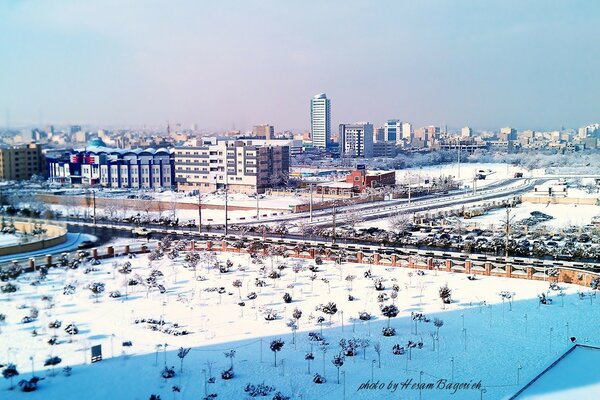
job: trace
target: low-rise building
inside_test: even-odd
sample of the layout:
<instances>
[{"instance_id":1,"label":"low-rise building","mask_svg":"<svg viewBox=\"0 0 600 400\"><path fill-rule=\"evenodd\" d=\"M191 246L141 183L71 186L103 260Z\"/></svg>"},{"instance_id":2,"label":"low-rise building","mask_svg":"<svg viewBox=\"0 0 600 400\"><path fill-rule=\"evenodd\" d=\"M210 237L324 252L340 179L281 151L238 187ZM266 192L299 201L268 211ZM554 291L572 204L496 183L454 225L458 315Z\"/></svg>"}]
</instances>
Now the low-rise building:
<instances>
[{"instance_id":1,"label":"low-rise building","mask_svg":"<svg viewBox=\"0 0 600 400\"><path fill-rule=\"evenodd\" d=\"M142 149L119 149L105 147L101 139L95 139L86 148L79 150L70 150L61 155L46 158L49 178L52 182L67 185L98 185L110 188L164 189L173 188L175 184L173 151L165 148L157 149L152 148Z\"/></svg>"}]
</instances>

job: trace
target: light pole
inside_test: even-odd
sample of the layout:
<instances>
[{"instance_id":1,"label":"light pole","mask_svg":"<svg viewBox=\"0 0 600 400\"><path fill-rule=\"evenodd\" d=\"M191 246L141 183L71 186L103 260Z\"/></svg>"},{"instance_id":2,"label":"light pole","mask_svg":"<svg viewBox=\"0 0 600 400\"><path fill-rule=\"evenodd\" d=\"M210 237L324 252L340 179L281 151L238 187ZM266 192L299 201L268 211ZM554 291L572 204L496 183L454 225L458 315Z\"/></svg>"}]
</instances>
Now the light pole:
<instances>
[{"instance_id":1,"label":"light pole","mask_svg":"<svg viewBox=\"0 0 600 400\"><path fill-rule=\"evenodd\" d=\"M343 400L347 399L346 398L346 373L345 371L341 371L342 376L343 380Z\"/></svg>"},{"instance_id":2,"label":"light pole","mask_svg":"<svg viewBox=\"0 0 600 400\"><path fill-rule=\"evenodd\" d=\"M259 219L260 210L259 205L259 198L258 185L257 183L256 194L256 216L257 222Z\"/></svg>"},{"instance_id":3,"label":"light pole","mask_svg":"<svg viewBox=\"0 0 600 400\"><path fill-rule=\"evenodd\" d=\"M198 217L199 215L198 223L198 227L199 231L198 231L201 235L202 231L202 204L201 199L202 201L202 195L199 189L198 196Z\"/></svg>"},{"instance_id":4,"label":"light pole","mask_svg":"<svg viewBox=\"0 0 600 400\"><path fill-rule=\"evenodd\" d=\"M93 208L93 224L96 225L96 201L95 192L96 191L92 190L92 194Z\"/></svg>"},{"instance_id":5,"label":"light pole","mask_svg":"<svg viewBox=\"0 0 600 400\"><path fill-rule=\"evenodd\" d=\"M376 362L376 360L372 360L371 369L371 382L375 381L374 380L374 366Z\"/></svg>"},{"instance_id":6,"label":"light pole","mask_svg":"<svg viewBox=\"0 0 600 400\"><path fill-rule=\"evenodd\" d=\"M309 207L309 221L312 222L313 220L313 193L312 186L313 188L312 182L310 185L309 183L309 187L310 195L309 193L310 198Z\"/></svg>"},{"instance_id":7,"label":"light pole","mask_svg":"<svg viewBox=\"0 0 600 400\"><path fill-rule=\"evenodd\" d=\"M337 203L335 200L332 207L333 214L332 215L332 244L335 244L336 232L336 209Z\"/></svg>"}]
</instances>

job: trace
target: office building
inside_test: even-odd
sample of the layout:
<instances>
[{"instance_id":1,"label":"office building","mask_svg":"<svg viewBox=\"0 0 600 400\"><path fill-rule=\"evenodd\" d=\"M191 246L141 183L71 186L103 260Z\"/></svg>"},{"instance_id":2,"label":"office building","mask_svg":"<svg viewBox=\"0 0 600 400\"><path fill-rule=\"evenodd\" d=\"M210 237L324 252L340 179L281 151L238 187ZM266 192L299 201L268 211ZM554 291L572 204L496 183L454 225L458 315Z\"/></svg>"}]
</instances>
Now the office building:
<instances>
[{"instance_id":1,"label":"office building","mask_svg":"<svg viewBox=\"0 0 600 400\"><path fill-rule=\"evenodd\" d=\"M402 122L394 119L395 120L389 120L385 123L384 130L384 140L388 142L400 143L402 138Z\"/></svg>"},{"instance_id":2,"label":"office building","mask_svg":"<svg viewBox=\"0 0 600 400\"><path fill-rule=\"evenodd\" d=\"M330 101L324 92L315 96L311 100L311 138L314 147L325 149L330 145L331 139L331 110Z\"/></svg>"},{"instance_id":3,"label":"office building","mask_svg":"<svg viewBox=\"0 0 600 400\"><path fill-rule=\"evenodd\" d=\"M344 124L340 124L339 129L340 143L339 141L340 156L344 157L363 158L368 158L373 157L373 125L367 122L366 123Z\"/></svg>"}]
</instances>

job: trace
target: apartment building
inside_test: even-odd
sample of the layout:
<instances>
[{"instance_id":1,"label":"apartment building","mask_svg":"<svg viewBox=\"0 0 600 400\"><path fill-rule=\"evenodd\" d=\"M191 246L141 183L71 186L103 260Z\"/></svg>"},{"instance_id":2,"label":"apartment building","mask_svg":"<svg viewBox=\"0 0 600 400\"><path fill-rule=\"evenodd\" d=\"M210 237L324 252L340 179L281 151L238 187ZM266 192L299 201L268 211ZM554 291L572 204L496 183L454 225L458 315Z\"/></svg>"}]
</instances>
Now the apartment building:
<instances>
[{"instance_id":1,"label":"apartment building","mask_svg":"<svg viewBox=\"0 0 600 400\"><path fill-rule=\"evenodd\" d=\"M183 146L175 147L175 177L178 189L186 191L213 192L227 187L229 192L250 193L263 193L266 188L278 186L286 183L289 173L290 146L261 145L253 140L229 140L214 138L205 138Z\"/></svg>"},{"instance_id":2,"label":"apartment building","mask_svg":"<svg viewBox=\"0 0 600 400\"><path fill-rule=\"evenodd\" d=\"M3 148L0 148L0 180L28 180L34 175L44 175L44 169L45 165L43 159L42 146L34 142L29 144Z\"/></svg>"}]
</instances>

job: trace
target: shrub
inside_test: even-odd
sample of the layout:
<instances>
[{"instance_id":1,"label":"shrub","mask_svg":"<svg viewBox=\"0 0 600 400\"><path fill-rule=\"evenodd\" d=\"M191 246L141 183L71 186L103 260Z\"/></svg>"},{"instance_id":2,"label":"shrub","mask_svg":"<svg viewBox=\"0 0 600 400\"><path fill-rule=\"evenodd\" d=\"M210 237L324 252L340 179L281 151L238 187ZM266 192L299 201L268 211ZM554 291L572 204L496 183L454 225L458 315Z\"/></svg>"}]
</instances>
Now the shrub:
<instances>
[{"instance_id":1,"label":"shrub","mask_svg":"<svg viewBox=\"0 0 600 400\"><path fill-rule=\"evenodd\" d=\"M389 337L394 336L395 336L396 332L397 331L393 328L387 327L382 328L383 336Z\"/></svg>"},{"instance_id":2,"label":"shrub","mask_svg":"<svg viewBox=\"0 0 600 400\"><path fill-rule=\"evenodd\" d=\"M232 367L222 372L221 373L221 378L224 380L229 380L233 378L234 376L233 369Z\"/></svg>"},{"instance_id":3,"label":"shrub","mask_svg":"<svg viewBox=\"0 0 600 400\"><path fill-rule=\"evenodd\" d=\"M168 379L169 379L175 376L175 369L173 366L169 368L170 367L165 366L164 369L161 374L163 378Z\"/></svg>"}]
</instances>

